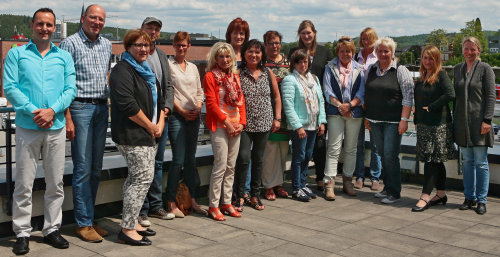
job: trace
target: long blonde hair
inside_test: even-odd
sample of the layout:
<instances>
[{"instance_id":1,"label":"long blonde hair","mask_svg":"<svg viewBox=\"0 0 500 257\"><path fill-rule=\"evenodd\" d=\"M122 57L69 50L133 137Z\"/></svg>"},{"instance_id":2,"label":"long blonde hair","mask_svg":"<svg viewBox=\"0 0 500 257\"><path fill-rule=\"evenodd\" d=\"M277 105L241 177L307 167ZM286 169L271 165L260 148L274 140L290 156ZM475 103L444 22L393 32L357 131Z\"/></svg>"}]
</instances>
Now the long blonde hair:
<instances>
[{"instance_id":1,"label":"long blonde hair","mask_svg":"<svg viewBox=\"0 0 500 257\"><path fill-rule=\"evenodd\" d=\"M233 48L229 43L221 42L216 42L212 47L210 51L207 55L207 59L208 65L207 63L206 71L210 71L211 70L217 66L217 59L216 61L217 55L218 55L222 53L229 53L231 57L231 65L228 70L232 73L236 73L237 70L236 65L236 59L235 54Z\"/></svg>"},{"instance_id":2,"label":"long blonde hair","mask_svg":"<svg viewBox=\"0 0 500 257\"><path fill-rule=\"evenodd\" d=\"M438 80L438 76L439 70L440 72L442 68L441 59L441 54L439 50L436 46L432 45L428 45L422 50L421 59L420 70L419 68L420 76L420 81L425 82L426 82L430 85L434 85ZM423 61L424 55L428 55L434 62L434 63L433 67L432 67L428 78L426 79L428 72L427 70L424 66Z\"/></svg>"}]
</instances>

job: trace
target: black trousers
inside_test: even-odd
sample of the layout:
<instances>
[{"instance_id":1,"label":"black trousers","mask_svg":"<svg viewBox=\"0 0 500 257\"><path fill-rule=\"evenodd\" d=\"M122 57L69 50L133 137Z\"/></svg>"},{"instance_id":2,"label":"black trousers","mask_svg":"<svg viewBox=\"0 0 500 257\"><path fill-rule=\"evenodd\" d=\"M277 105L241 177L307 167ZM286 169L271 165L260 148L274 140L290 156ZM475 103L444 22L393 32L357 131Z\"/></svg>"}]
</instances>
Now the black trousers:
<instances>
[{"instance_id":1,"label":"black trousers","mask_svg":"<svg viewBox=\"0 0 500 257\"><path fill-rule=\"evenodd\" d=\"M424 165L424 180L422 193L427 194L431 194L434 187L435 186L437 190L445 190L446 178L446 168L442 162L437 163L435 162L426 162Z\"/></svg>"},{"instance_id":2,"label":"black trousers","mask_svg":"<svg viewBox=\"0 0 500 257\"><path fill-rule=\"evenodd\" d=\"M324 177L324 173L326 161L326 135L327 131L325 129L325 133L321 136L316 136L316 139L313 152L313 160L315 164L316 181L322 181Z\"/></svg>"},{"instance_id":3,"label":"black trousers","mask_svg":"<svg viewBox=\"0 0 500 257\"><path fill-rule=\"evenodd\" d=\"M245 184L250 161L251 158L250 196L260 196L260 188L262 175L263 157L266 144L270 134L270 131L266 132L250 132L242 131L240 139L240 146L235 169L235 185L237 196L241 198L244 197L245 189Z\"/></svg>"}]
</instances>

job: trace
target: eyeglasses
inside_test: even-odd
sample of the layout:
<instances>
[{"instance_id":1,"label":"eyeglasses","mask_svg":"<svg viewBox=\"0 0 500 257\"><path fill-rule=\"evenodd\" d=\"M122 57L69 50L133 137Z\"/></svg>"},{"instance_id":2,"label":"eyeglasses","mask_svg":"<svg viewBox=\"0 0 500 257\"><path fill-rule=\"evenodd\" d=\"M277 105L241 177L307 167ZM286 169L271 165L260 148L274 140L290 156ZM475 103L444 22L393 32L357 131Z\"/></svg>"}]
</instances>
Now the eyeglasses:
<instances>
[{"instance_id":1,"label":"eyeglasses","mask_svg":"<svg viewBox=\"0 0 500 257\"><path fill-rule=\"evenodd\" d=\"M347 42L352 42L353 40L349 38L342 38L338 40L338 43Z\"/></svg>"},{"instance_id":2,"label":"eyeglasses","mask_svg":"<svg viewBox=\"0 0 500 257\"><path fill-rule=\"evenodd\" d=\"M269 42L266 44L276 46L278 45L281 45L281 42Z\"/></svg>"},{"instance_id":3,"label":"eyeglasses","mask_svg":"<svg viewBox=\"0 0 500 257\"><path fill-rule=\"evenodd\" d=\"M151 45L149 44L139 43L135 43L131 45L133 46L138 49L144 48L143 47L147 49L150 48Z\"/></svg>"},{"instance_id":4,"label":"eyeglasses","mask_svg":"<svg viewBox=\"0 0 500 257\"><path fill-rule=\"evenodd\" d=\"M174 47L179 48L186 48L189 46L185 44L174 44Z\"/></svg>"}]
</instances>

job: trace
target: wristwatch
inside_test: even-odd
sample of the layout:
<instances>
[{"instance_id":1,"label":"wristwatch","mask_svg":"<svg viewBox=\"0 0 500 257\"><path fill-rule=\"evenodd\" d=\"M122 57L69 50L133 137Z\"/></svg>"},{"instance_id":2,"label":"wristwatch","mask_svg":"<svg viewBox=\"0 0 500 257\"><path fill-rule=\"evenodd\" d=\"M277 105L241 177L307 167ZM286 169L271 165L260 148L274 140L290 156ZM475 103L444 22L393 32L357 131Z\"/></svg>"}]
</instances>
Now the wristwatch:
<instances>
[{"instance_id":1,"label":"wristwatch","mask_svg":"<svg viewBox=\"0 0 500 257\"><path fill-rule=\"evenodd\" d=\"M273 119L279 122L283 121L281 120L283 119L279 119L275 118Z\"/></svg>"},{"instance_id":2,"label":"wristwatch","mask_svg":"<svg viewBox=\"0 0 500 257\"><path fill-rule=\"evenodd\" d=\"M402 122L403 121L410 122L411 120L411 119L403 117L401 117Z\"/></svg>"}]
</instances>

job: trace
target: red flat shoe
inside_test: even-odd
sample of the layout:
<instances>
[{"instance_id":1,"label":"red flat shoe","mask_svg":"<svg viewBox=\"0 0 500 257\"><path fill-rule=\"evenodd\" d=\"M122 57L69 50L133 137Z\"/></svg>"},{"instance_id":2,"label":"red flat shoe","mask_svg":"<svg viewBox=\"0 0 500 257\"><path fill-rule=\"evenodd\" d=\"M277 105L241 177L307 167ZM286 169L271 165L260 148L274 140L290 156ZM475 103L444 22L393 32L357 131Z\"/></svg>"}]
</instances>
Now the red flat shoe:
<instances>
[{"instance_id":1,"label":"red flat shoe","mask_svg":"<svg viewBox=\"0 0 500 257\"><path fill-rule=\"evenodd\" d=\"M242 217L241 213L240 213L235 209L234 208L231 204L224 204L221 206L221 210L223 213L232 217ZM233 209L233 212L230 212L230 209Z\"/></svg>"},{"instance_id":2,"label":"red flat shoe","mask_svg":"<svg viewBox=\"0 0 500 257\"><path fill-rule=\"evenodd\" d=\"M226 220L224 216L220 211L218 207L209 207L208 213L208 217L209 217L217 221L224 221Z\"/></svg>"},{"instance_id":3,"label":"red flat shoe","mask_svg":"<svg viewBox=\"0 0 500 257\"><path fill-rule=\"evenodd\" d=\"M276 198L276 196L273 189L271 187L270 189L266 189L265 199L269 200L270 201L274 201Z\"/></svg>"},{"instance_id":4,"label":"red flat shoe","mask_svg":"<svg viewBox=\"0 0 500 257\"><path fill-rule=\"evenodd\" d=\"M288 198L289 194L288 196L287 190L286 192L282 186L277 186L275 187L274 188L275 193L278 197L283 198Z\"/></svg>"}]
</instances>

